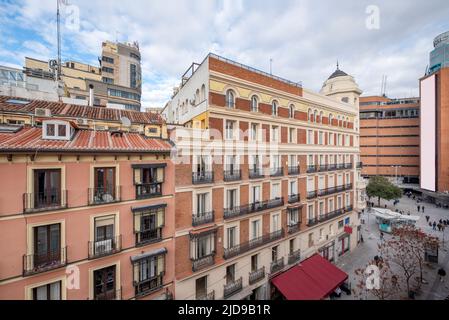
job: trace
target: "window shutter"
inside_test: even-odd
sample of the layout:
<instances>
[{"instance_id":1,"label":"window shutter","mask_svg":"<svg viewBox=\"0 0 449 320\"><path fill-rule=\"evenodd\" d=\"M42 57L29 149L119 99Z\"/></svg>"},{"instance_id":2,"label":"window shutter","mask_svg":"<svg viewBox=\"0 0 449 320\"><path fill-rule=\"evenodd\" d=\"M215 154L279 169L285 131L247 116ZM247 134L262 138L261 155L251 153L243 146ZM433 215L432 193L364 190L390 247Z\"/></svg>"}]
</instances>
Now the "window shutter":
<instances>
[{"instance_id":1,"label":"window shutter","mask_svg":"<svg viewBox=\"0 0 449 320\"><path fill-rule=\"evenodd\" d=\"M191 240L190 241L190 255L191 259L196 259L197 257L196 242L197 241L193 239Z\"/></svg>"},{"instance_id":2,"label":"window shutter","mask_svg":"<svg viewBox=\"0 0 449 320\"><path fill-rule=\"evenodd\" d=\"M157 271L158 275L163 272L165 271L165 257L164 255L160 255L159 257L158 255L157 267Z\"/></svg>"},{"instance_id":3,"label":"window shutter","mask_svg":"<svg viewBox=\"0 0 449 320\"><path fill-rule=\"evenodd\" d=\"M138 281L137 282L141 280L139 276L139 272L140 262L135 262L137 263L133 263L133 269L134 281Z\"/></svg>"},{"instance_id":4,"label":"window shutter","mask_svg":"<svg viewBox=\"0 0 449 320\"><path fill-rule=\"evenodd\" d=\"M162 183L164 182L164 168L157 168L157 182Z\"/></svg>"},{"instance_id":5,"label":"window shutter","mask_svg":"<svg viewBox=\"0 0 449 320\"><path fill-rule=\"evenodd\" d=\"M141 169L134 169L134 184L137 185L142 184L141 171Z\"/></svg>"},{"instance_id":6,"label":"window shutter","mask_svg":"<svg viewBox=\"0 0 449 320\"><path fill-rule=\"evenodd\" d=\"M134 232L136 233L140 232L141 226L140 219L141 221L141 215L139 214L135 214L134 217Z\"/></svg>"},{"instance_id":7,"label":"window shutter","mask_svg":"<svg viewBox=\"0 0 449 320\"><path fill-rule=\"evenodd\" d=\"M157 220L157 228L162 228L164 226L165 222L165 210L164 208L160 208L159 210L158 208L156 220Z\"/></svg>"}]
</instances>

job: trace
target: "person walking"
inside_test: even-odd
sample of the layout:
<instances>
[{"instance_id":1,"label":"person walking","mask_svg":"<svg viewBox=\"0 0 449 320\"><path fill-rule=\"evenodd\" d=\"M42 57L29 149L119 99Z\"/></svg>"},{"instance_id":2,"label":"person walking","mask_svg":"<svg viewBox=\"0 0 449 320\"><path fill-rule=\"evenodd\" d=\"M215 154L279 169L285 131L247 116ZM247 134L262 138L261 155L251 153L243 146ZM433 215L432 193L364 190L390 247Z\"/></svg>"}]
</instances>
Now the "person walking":
<instances>
[{"instance_id":1,"label":"person walking","mask_svg":"<svg viewBox=\"0 0 449 320\"><path fill-rule=\"evenodd\" d=\"M420 208L422 208L418 205L417 207L418 211L419 212L420 212Z\"/></svg>"},{"instance_id":2,"label":"person walking","mask_svg":"<svg viewBox=\"0 0 449 320\"><path fill-rule=\"evenodd\" d=\"M441 225L439 222L437 226L439 232L440 231L441 233Z\"/></svg>"},{"instance_id":3,"label":"person walking","mask_svg":"<svg viewBox=\"0 0 449 320\"><path fill-rule=\"evenodd\" d=\"M430 216L426 216L426 221L429 222L430 218Z\"/></svg>"},{"instance_id":4,"label":"person walking","mask_svg":"<svg viewBox=\"0 0 449 320\"><path fill-rule=\"evenodd\" d=\"M382 231L380 233L380 240L383 241L384 239L384 235Z\"/></svg>"},{"instance_id":5,"label":"person walking","mask_svg":"<svg viewBox=\"0 0 449 320\"><path fill-rule=\"evenodd\" d=\"M422 207L422 213L426 212L425 211L425 207L423 205Z\"/></svg>"},{"instance_id":6,"label":"person walking","mask_svg":"<svg viewBox=\"0 0 449 320\"><path fill-rule=\"evenodd\" d=\"M437 225L435 221L433 223L433 230L436 230L436 225Z\"/></svg>"}]
</instances>

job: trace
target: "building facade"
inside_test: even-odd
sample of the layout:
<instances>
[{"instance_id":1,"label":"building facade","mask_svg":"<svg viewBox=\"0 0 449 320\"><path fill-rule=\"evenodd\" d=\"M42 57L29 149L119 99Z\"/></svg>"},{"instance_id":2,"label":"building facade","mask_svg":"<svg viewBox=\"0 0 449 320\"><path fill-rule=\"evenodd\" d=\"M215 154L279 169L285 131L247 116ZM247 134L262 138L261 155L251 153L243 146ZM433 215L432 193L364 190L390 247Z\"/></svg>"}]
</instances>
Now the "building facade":
<instances>
[{"instance_id":1,"label":"building facade","mask_svg":"<svg viewBox=\"0 0 449 320\"><path fill-rule=\"evenodd\" d=\"M426 191L442 193L449 193L449 75L449 31L435 38L434 44L435 48L430 55L430 66L428 74L420 80L420 92L422 113L421 122L421 188ZM444 202L449 203L447 196Z\"/></svg>"},{"instance_id":2,"label":"building facade","mask_svg":"<svg viewBox=\"0 0 449 320\"><path fill-rule=\"evenodd\" d=\"M379 175L391 178L400 183L415 184L419 184L420 168L420 98L401 98L393 99L383 96L368 96L360 98L360 143L361 159L363 163L362 175L365 177L377 176Z\"/></svg>"},{"instance_id":3,"label":"building facade","mask_svg":"<svg viewBox=\"0 0 449 320\"><path fill-rule=\"evenodd\" d=\"M362 192L363 185L358 183L360 174L358 139L358 98L360 91L350 76L336 75L322 86L328 96L303 89L302 85L274 76L215 55L209 54L201 64L193 64L162 115L181 125L171 131L171 138L176 144L175 171L175 249L176 253L175 280L175 299L267 299L271 297L271 278L302 260L318 252L331 261L355 248L360 238L359 211L363 209ZM331 86L343 76L342 86Z\"/></svg>"},{"instance_id":4,"label":"building facade","mask_svg":"<svg viewBox=\"0 0 449 320\"><path fill-rule=\"evenodd\" d=\"M159 116L143 113L38 101L29 101L0 97L0 170L3 181L0 187L0 286L0 299L70 300L157 299L169 299L173 297L175 255L174 250L174 168L170 160L171 144L161 136L165 126ZM126 115L132 124L127 127L119 126L120 118Z\"/></svg>"}]
</instances>

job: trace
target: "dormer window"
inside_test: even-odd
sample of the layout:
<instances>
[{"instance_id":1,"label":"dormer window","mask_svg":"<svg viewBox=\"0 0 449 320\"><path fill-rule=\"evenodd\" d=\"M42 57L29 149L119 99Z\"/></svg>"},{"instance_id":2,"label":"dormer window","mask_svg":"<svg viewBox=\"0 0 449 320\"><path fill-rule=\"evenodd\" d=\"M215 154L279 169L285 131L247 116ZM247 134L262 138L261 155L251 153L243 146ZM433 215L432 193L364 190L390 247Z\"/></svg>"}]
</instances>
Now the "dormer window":
<instances>
[{"instance_id":1,"label":"dormer window","mask_svg":"<svg viewBox=\"0 0 449 320\"><path fill-rule=\"evenodd\" d=\"M43 121L43 129L42 131L43 139L56 140L70 140L73 132L73 129L69 123L65 121L57 121L51 120L53 121Z\"/></svg>"}]
</instances>

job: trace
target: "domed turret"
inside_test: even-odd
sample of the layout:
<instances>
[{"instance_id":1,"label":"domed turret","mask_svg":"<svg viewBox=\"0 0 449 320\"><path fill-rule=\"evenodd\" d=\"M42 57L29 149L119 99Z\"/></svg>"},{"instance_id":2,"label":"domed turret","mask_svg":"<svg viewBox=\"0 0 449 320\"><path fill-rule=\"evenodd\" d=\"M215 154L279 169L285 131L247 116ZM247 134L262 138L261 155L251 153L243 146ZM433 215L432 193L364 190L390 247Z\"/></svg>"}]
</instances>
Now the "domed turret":
<instances>
[{"instance_id":1,"label":"domed turret","mask_svg":"<svg viewBox=\"0 0 449 320\"><path fill-rule=\"evenodd\" d=\"M321 90L320 89L320 93L327 96L332 97L342 102L352 104L358 108L359 104L359 97L362 93L358 85L355 81L354 78L343 71L339 69L339 64L337 61L337 68L333 74L325 81Z\"/></svg>"}]
</instances>

